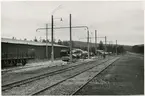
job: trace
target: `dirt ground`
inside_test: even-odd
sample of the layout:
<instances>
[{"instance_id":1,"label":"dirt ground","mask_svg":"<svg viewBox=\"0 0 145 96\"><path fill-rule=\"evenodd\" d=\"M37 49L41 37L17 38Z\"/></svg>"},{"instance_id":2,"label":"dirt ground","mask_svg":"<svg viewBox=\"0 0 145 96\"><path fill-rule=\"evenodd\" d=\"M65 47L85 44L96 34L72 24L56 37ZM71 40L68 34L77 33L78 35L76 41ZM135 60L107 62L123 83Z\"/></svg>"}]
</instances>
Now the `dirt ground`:
<instances>
[{"instance_id":1,"label":"dirt ground","mask_svg":"<svg viewBox=\"0 0 145 96\"><path fill-rule=\"evenodd\" d=\"M129 54L122 56L120 59L110 66L107 69L97 76L89 83L76 94L77 95L143 95L144 93L144 58L140 56L136 55Z\"/></svg>"}]
</instances>

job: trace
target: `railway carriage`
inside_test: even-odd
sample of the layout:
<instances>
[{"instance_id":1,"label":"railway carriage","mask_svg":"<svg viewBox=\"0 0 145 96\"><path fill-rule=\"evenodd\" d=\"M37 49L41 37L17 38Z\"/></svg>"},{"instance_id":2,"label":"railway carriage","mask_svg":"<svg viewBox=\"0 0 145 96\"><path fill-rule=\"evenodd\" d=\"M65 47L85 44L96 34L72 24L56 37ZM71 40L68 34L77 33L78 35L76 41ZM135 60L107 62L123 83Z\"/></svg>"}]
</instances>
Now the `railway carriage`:
<instances>
[{"instance_id":1,"label":"railway carriage","mask_svg":"<svg viewBox=\"0 0 145 96\"><path fill-rule=\"evenodd\" d=\"M2 56L1 61L2 67L11 66L15 66L19 63L23 63L21 64L24 65L26 64L28 60L33 59L45 59L46 57L46 43L38 42L29 41L23 40L10 39L6 38L2 38L1 41L1 58ZM63 49L68 49L68 47L66 46L54 44L54 55L55 57L53 58L60 58L60 51ZM51 44L48 43L48 58L52 57L51 56Z\"/></svg>"}]
</instances>

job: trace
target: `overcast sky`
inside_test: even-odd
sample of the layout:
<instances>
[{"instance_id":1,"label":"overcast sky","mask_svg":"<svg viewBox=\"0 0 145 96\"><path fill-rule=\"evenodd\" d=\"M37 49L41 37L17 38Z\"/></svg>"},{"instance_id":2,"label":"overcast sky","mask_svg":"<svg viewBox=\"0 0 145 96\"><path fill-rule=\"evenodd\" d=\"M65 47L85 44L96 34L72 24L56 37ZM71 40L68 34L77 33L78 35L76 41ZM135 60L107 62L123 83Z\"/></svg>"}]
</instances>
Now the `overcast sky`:
<instances>
[{"instance_id":1,"label":"overcast sky","mask_svg":"<svg viewBox=\"0 0 145 96\"><path fill-rule=\"evenodd\" d=\"M71 12L72 16L72 26L78 26L83 25L88 26L90 31L90 35L94 37L94 30L98 30L98 35L99 37L106 36L108 41L113 41L114 44L117 39L119 44L131 45L138 44L143 44L144 42L144 18L143 3L138 1L102 1L91 1L93 2L88 1L82 2L84 1L74 1L70 2L64 1L66 2L59 1L55 2L49 1L26 1L20 2L16 1L13 1L9 2L1 2L1 21L2 37L9 38L15 37L18 39L22 39L26 38L29 40L35 39L35 35L39 40L41 36L41 38L45 38L45 30L42 30L36 33L36 29L41 27L45 27L48 22L50 26L51 20L51 15L54 14L54 18L58 18L62 17L63 19L62 23L59 19L54 19L54 25L57 26L69 26L69 15ZM73 29L72 32L73 36L72 39L75 40L84 41L88 41L84 38L87 36L86 30L83 28L79 29ZM69 29L63 29L59 30L54 30L54 38L58 40L58 39L65 40L69 40ZM50 36L51 30L49 30L49 38L50 40ZM92 39L92 42L94 42L94 39ZM101 38L97 41L102 40Z\"/></svg>"}]
</instances>

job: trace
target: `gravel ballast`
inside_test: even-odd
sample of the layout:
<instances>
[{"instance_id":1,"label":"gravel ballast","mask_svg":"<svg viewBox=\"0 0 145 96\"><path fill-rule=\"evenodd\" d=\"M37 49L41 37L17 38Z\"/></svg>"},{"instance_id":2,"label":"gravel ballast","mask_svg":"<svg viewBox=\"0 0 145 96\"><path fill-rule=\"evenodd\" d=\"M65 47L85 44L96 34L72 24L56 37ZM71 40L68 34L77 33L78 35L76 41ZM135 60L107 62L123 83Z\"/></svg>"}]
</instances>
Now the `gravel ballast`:
<instances>
[{"instance_id":1,"label":"gravel ballast","mask_svg":"<svg viewBox=\"0 0 145 96\"><path fill-rule=\"evenodd\" d=\"M109 63L108 61L102 64L97 66L98 67L95 67L92 69L82 73L81 74L76 76L73 78L69 79L62 83L43 92L40 94L38 95L70 95L83 85L87 82L92 78L98 74L103 69L108 66L113 62L119 58L114 58L116 59L109 60Z\"/></svg>"}]
</instances>

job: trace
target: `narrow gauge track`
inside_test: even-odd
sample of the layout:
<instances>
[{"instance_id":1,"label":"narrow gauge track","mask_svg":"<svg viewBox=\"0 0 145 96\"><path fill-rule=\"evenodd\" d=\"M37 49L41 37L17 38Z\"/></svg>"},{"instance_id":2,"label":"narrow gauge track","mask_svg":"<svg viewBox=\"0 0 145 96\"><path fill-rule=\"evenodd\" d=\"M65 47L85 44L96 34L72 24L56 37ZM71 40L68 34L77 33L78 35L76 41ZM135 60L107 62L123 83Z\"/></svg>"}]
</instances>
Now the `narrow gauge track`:
<instances>
[{"instance_id":1,"label":"narrow gauge track","mask_svg":"<svg viewBox=\"0 0 145 96\"><path fill-rule=\"evenodd\" d=\"M49 73L42 74L38 76L36 76L22 80L11 83L10 84L2 85L2 91L4 91L12 88L18 86L28 83L29 83L36 80L42 79L46 77L52 76L57 74L65 72L80 66L82 66L88 63L88 62L83 63L83 62L80 64L76 65L65 68L60 69L52 72L47 72ZM89 61L91 63L96 61Z\"/></svg>"},{"instance_id":2,"label":"narrow gauge track","mask_svg":"<svg viewBox=\"0 0 145 96\"><path fill-rule=\"evenodd\" d=\"M97 66L110 60L112 59L107 59L109 60L106 60L98 64L91 67L92 68L87 68L87 69L75 74L76 75L70 76L67 78L56 83L50 86L47 86L47 87L37 91L37 92L30 94L33 95L38 95L43 92L51 88L60 84L69 79L81 74L82 73L91 69ZM108 66L106 67L102 70L99 72L99 73L106 69ZM73 93L74 95L77 91ZM114 63L116 61L115 59ZM111 64L112 64L112 63L111 62ZM82 87L83 87L83 86L82 85ZM81 89L81 88L80 87L80 89ZM79 89L78 88L78 90L79 90Z\"/></svg>"},{"instance_id":3,"label":"narrow gauge track","mask_svg":"<svg viewBox=\"0 0 145 96\"><path fill-rule=\"evenodd\" d=\"M94 76L84 84L74 92L70 95L77 95L78 92L86 86L87 86L88 83L93 80L96 76L100 74L111 65L111 64L116 62L119 58L107 66L102 69L99 73Z\"/></svg>"}]
</instances>

